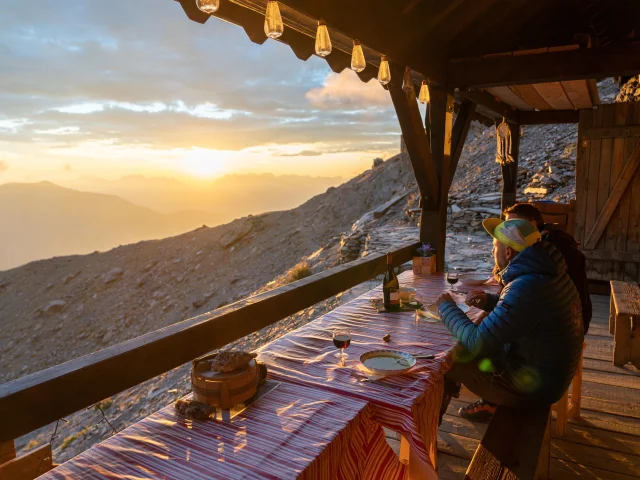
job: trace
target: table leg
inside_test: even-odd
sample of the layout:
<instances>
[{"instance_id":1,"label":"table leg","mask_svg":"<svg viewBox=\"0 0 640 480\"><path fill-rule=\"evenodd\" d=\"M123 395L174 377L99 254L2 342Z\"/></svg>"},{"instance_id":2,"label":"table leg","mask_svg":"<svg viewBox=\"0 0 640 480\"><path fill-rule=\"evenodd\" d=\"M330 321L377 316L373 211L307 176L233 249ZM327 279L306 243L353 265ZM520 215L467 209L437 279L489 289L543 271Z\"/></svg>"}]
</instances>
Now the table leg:
<instances>
[{"instance_id":1,"label":"table leg","mask_svg":"<svg viewBox=\"0 0 640 480\"><path fill-rule=\"evenodd\" d=\"M400 452L399 456L402 463L408 465L406 480L437 480L438 476L432 466L422 461L419 455L413 451L408 441L404 435L401 435Z\"/></svg>"},{"instance_id":2,"label":"table leg","mask_svg":"<svg viewBox=\"0 0 640 480\"><path fill-rule=\"evenodd\" d=\"M629 358L631 343L631 334L630 317L627 315L623 315L617 314L615 321L614 352L613 364L616 366L623 366L631 359Z\"/></svg>"},{"instance_id":3,"label":"table leg","mask_svg":"<svg viewBox=\"0 0 640 480\"><path fill-rule=\"evenodd\" d=\"M640 368L640 316L632 316L630 322L631 333L630 346L629 352L630 356L629 360L635 367Z\"/></svg>"}]
</instances>

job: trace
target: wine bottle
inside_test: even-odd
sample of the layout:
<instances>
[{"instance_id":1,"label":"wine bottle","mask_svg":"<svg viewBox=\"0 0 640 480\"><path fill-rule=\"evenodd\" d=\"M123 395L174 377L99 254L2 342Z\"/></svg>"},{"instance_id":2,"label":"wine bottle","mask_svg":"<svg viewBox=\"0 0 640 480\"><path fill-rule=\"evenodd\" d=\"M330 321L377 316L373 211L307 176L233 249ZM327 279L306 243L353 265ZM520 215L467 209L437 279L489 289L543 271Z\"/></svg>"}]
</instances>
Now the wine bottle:
<instances>
[{"instance_id":1,"label":"wine bottle","mask_svg":"<svg viewBox=\"0 0 640 480\"><path fill-rule=\"evenodd\" d=\"M399 282L397 277L394 272L392 262L392 254L387 252L387 270L384 277L383 284L383 300L385 309L390 310L394 310L398 309L400 304L399 297Z\"/></svg>"}]
</instances>

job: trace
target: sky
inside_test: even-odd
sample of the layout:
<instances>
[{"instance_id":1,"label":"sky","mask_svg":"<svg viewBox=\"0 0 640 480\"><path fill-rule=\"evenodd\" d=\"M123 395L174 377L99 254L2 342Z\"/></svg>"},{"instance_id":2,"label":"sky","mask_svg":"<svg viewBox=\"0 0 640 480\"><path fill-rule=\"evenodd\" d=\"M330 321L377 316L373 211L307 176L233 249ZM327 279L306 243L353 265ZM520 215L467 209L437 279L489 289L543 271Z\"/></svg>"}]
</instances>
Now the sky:
<instances>
[{"instance_id":1,"label":"sky","mask_svg":"<svg viewBox=\"0 0 640 480\"><path fill-rule=\"evenodd\" d=\"M253 44L241 28L211 17L204 26L189 20L174 0L38 0L30 1L0 0L0 183L49 180L63 184L92 177L115 179L128 175L167 176L183 179L206 179L230 173L265 173L352 177L370 167L374 157L387 158L399 152L399 127L388 93L374 80L364 84L350 69L335 75L324 60L314 56L306 62L297 59L289 47L271 39L260 45Z\"/></svg>"}]
</instances>

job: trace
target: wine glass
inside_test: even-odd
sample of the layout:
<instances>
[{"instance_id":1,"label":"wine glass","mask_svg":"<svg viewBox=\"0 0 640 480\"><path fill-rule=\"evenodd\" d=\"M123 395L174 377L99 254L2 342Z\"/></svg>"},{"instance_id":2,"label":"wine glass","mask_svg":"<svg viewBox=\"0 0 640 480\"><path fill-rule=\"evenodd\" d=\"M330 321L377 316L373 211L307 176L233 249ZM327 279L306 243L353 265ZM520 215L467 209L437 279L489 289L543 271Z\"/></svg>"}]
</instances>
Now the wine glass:
<instances>
[{"instance_id":1,"label":"wine glass","mask_svg":"<svg viewBox=\"0 0 640 480\"><path fill-rule=\"evenodd\" d=\"M351 339L351 334L350 329L346 328L338 328L333 330L333 342L336 348L340 349L339 353L335 354L336 357L340 359L341 364L344 364L345 359L349 356L343 351L350 345Z\"/></svg>"},{"instance_id":2,"label":"wine glass","mask_svg":"<svg viewBox=\"0 0 640 480\"><path fill-rule=\"evenodd\" d=\"M458 272L454 270L453 272L449 271L447 272L446 277L447 282L452 286L452 290L453 292L457 292L457 291L454 285L458 282L459 277L458 276Z\"/></svg>"}]
</instances>

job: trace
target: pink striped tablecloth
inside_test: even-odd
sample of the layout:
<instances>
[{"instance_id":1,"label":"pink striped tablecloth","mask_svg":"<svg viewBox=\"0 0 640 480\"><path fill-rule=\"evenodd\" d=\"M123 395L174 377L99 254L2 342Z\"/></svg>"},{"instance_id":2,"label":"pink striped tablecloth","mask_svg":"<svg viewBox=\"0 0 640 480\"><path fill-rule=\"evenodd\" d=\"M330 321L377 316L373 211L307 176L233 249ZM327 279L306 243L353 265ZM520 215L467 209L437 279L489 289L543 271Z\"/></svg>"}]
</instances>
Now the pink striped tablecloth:
<instances>
[{"instance_id":1,"label":"pink striped tablecloth","mask_svg":"<svg viewBox=\"0 0 640 480\"><path fill-rule=\"evenodd\" d=\"M405 477L405 468L386 442L383 430L372 418L372 408L364 401L298 385L282 383L229 422L191 421L177 414L172 404L61 465L39 478L48 480L61 479L162 479L183 480L206 479L362 479L401 479Z\"/></svg>"},{"instance_id":2,"label":"pink striped tablecloth","mask_svg":"<svg viewBox=\"0 0 640 480\"><path fill-rule=\"evenodd\" d=\"M403 435L409 442L411 454L419 457L420 469L427 478L436 478L437 434L440 407L444 388L444 375L452 365L452 352L457 342L442 323L428 323L423 319L416 320L415 312L378 313L371 304L370 299L382 297L381 287L378 287L297 330L289 333L259 350L259 360L267 364L270 377L279 380L319 388L351 398L367 401L372 406L374 418L379 424ZM418 360L417 366L407 374L384 378L383 383L359 382L350 372L358 368L360 354L377 349L397 349L413 354L436 354L435 360ZM419 299L426 303L432 303L441 292L450 289L443 275L416 276L410 270L399 275L401 286L415 287ZM352 343L345 352L350 356L343 368L334 356L337 351L332 342L332 331L338 327L351 328ZM483 312L473 308L469 316L479 316ZM392 336L388 344L381 338L388 333Z\"/></svg>"}]
</instances>

